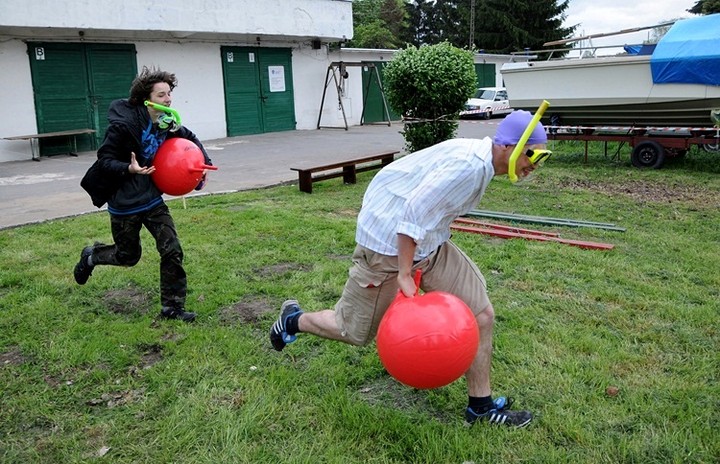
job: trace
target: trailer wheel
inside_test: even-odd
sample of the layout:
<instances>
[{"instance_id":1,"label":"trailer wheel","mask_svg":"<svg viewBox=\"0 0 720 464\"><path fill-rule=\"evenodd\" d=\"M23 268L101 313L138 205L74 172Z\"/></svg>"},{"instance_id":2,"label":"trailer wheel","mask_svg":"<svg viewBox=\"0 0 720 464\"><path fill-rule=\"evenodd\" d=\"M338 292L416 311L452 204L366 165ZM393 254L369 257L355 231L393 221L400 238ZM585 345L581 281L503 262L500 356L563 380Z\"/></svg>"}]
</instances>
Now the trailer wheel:
<instances>
[{"instance_id":1,"label":"trailer wheel","mask_svg":"<svg viewBox=\"0 0 720 464\"><path fill-rule=\"evenodd\" d=\"M706 152L712 153L716 153L720 152L720 142L716 143L711 143L703 144L702 147Z\"/></svg>"},{"instance_id":2,"label":"trailer wheel","mask_svg":"<svg viewBox=\"0 0 720 464\"><path fill-rule=\"evenodd\" d=\"M639 168L649 168L658 169L663 165L665 158L665 151L662 145L655 141L649 140L640 143L635 146L631 156L632 165Z\"/></svg>"}]
</instances>

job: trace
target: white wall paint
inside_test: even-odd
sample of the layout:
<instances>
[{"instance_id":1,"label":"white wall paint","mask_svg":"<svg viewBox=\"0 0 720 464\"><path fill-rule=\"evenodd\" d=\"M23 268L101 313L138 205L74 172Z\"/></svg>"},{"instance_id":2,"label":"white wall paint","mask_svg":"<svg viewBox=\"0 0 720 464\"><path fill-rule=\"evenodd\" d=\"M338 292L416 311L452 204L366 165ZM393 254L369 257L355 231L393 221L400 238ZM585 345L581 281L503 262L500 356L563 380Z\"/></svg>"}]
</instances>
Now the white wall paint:
<instances>
[{"instance_id":1,"label":"white wall paint","mask_svg":"<svg viewBox=\"0 0 720 464\"><path fill-rule=\"evenodd\" d=\"M18 40L0 41L0 138L37 133L36 117L30 68L26 44ZM5 161L17 159L31 159L30 141L12 141L0 140L0 161Z\"/></svg>"},{"instance_id":2,"label":"white wall paint","mask_svg":"<svg viewBox=\"0 0 720 464\"><path fill-rule=\"evenodd\" d=\"M353 31L351 2L334 0L175 0L169 1L143 0L2 0L0 26L35 28L61 28L93 30L203 32L217 33L258 34L288 37L317 37L352 38Z\"/></svg>"},{"instance_id":3,"label":"white wall paint","mask_svg":"<svg viewBox=\"0 0 720 464\"><path fill-rule=\"evenodd\" d=\"M143 66L156 67L174 73L179 82L172 95L173 99L172 106L177 109L181 116L184 124L202 140L221 138L227 135L224 100L224 89L220 48L217 44L201 44L189 43L181 44L145 42L136 44L138 72Z\"/></svg>"}]
</instances>

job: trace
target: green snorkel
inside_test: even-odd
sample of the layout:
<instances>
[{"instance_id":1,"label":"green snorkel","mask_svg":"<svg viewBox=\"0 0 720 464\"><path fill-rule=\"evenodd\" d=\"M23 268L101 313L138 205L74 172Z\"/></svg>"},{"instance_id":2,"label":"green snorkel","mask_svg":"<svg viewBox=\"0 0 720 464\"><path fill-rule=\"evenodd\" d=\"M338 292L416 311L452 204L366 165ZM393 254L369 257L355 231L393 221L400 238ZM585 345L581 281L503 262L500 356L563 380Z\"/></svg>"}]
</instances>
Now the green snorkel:
<instances>
[{"instance_id":1,"label":"green snorkel","mask_svg":"<svg viewBox=\"0 0 720 464\"><path fill-rule=\"evenodd\" d=\"M179 114L175 109L156 103L146 100L144 105L165 113L165 115L161 115L158 119L159 128L164 130L167 129L174 133L181 125L181 118Z\"/></svg>"},{"instance_id":2,"label":"green snorkel","mask_svg":"<svg viewBox=\"0 0 720 464\"><path fill-rule=\"evenodd\" d=\"M544 99L516 145L509 159L508 168L508 177L512 183L518 182L518 177L516 173L516 162L520 155L524 152L524 148L526 143L545 111L549 106L549 102Z\"/></svg>"}]
</instances>

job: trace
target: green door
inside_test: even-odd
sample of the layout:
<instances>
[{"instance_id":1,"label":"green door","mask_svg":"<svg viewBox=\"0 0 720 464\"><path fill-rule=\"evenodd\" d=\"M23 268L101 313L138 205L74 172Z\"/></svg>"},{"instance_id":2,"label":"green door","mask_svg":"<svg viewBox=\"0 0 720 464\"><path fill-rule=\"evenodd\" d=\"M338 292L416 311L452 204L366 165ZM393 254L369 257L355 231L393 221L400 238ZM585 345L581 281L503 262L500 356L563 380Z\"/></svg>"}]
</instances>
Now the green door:
<instances>
[{"instance_id":1,"label":"green door","mask_svg":"<svg viewBox=\"0 0 720 464\"><path fill-rule=\"evenodd\" d=\"M272 132L290 130L294 130L296 126L294 107L294 98L291 61L292 59L290 50L282 49L258 49L259 60L262 108L264 132Z\"/></svg>"},{"instance_id":2,"label":"green door","mask_svg":"<svg viewBox=\"0 0 720 464\"><path fill-rule=\"evenodd\" d=\"M93 128L97 131L94 135L98 146L102 141L108 125L107 114L111 102L117 99L128 97L130 88L133 80L137 74L137 61L134 45L106 44L88 44L86 51L88 59L89 74L90 105L93 116Z\"/></svg>"},{"instance_id":3,"label":"green door","mask_svg":"<svg viewBox=\"0 0 720 464\"><path fill-rule=\"evenodd\" d=\"M496 72L494 64L476 63L475 65L475 69L477 77L477 88L486 87L496 87Z\"/></svg>"},{"instance_id":4,"label":"green door","mask_svg":"<svg viewBox=\"0 0 720 464\"><path fill-rule=\"evenodd\" d=\"M363 124L368 124L380 122L387 122L383 100L383 93L380 87L384 88L384 72L385 62L373 62L368 64L373 64L377 69L377 75L374 66L362 65L362 78L364 106L363 111ZM387 102L390 120L395 121L401 119L399 114L392 109ZM380 82L378 82L378 73L380 78Z\"/></svg>"},{"instance_id":5,"label":"green door","mask_svg":"<svg viewBox=\"0 0 720 464\"><path fill-rule=\"evenodd\" d=\"M292 81L292 61L291 50L285 49L246 47L221 47L225 93L225 102L228 132L228 136L234 136L290 130L294 130L296 126L294 107L294 93Z\"/></svg>"},{"instance_id":6,"label":"green door","mask_svg":"<svg viewBox=\"0 0 720 464\"><path fill-rule=\"evenodd\" d=\"M29 43L28 47L36 111L37 124L39 133L88 128L96 130L95 134L77 137L77 147L80 151L97 149L107 127L107 111L111 100L127 97L130 85L137 72L134 45L67 43ZM68 140L58 139L40 139L40 155L50 155L68 152Z\"/></svg>"}]
</instances>

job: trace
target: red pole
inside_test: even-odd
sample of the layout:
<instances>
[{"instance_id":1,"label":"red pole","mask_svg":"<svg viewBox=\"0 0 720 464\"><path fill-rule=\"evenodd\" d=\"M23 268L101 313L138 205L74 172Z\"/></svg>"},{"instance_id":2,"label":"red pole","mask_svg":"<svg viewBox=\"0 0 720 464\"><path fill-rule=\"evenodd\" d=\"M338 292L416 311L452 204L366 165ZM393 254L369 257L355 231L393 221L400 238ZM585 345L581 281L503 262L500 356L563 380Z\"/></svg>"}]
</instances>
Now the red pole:
<instances>
[{"instance_id":1,"label":"red pole","mask_svg":"<svg viewBox=\"0 0 720 464\"><path fill-rule=\"evenodd\" d=\"M533 234L511 232L497 229L490 229L475 227L468 227L451 225L451 230L454 230L473 233L488 235L506 239L513 238L520 238L537 241L549 241L561 243L586 249L605 250L612 250L615 246L611 244L564 239L556 236L549 236Z\"/></svg>"}]
</instances>

